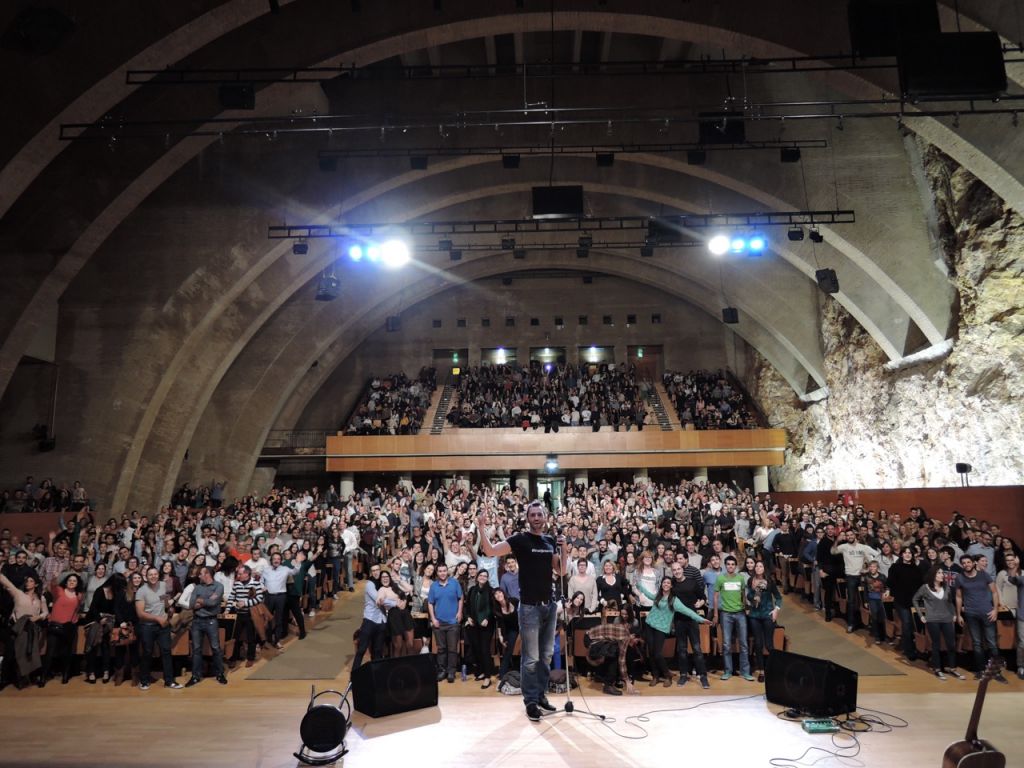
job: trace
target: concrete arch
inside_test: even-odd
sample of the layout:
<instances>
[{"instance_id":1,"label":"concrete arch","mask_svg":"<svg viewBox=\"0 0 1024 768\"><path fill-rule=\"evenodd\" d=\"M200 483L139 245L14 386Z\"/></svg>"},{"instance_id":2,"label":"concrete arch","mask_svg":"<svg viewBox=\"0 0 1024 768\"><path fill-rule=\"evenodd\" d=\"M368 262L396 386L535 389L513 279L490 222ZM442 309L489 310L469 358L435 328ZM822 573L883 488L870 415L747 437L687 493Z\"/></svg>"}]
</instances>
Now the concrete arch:
<instances>
[{"instance_id":1,"label":"concrete arch","mask_svg":"<svg viewBox=\"0 0 1024 768\"><path fill-rule=\"evenodd\" d=\"M173 359L167 362L157 388L147 399L143 415L135 428L114 494L115 506L137 506L135 494L146 496L155 490L154 483L168 476L163 456L182 457L209 399L225 372L257 332L283 304L334 257L322 249L303 269L291 273L286 285L277 290L253 288L258 295L271 297L256 314L245 320L229 321L224 318L238 311L232 304L242 295L243 289L237 286L223 300L216 311L208 313L181 342ZM802 393L804 379L781 361L788 357L794 359L822 385L824 380L819 357L812 360L807 351L772 328L765 313L740 302L738 306L751 318L756 318L768 330L760 345L770 360L780 361L780 368L798 391ZM398 180L392 179L371 190L367 190L315 218L321 221L335 221L346 212L375 198L375 192L383 194L403 187ZM213 344L203 328L214 328L214 322L219 329L226 326L238 329L237 334L223 343ZM638 195L632 190L619 190L637 197L647 197L679 207L686 207L681 201L651 193ZM255 261L263 265L288 252L284 246L275 246ZM457 193L445 199L434 199L432 204L435 208L444 208L465 197L464 193ZM182 376L187 367L208 372L199 382L195 376ZM452 168L465 167L467 159L451 161ZM262 270L251 285L265 278L266 271ZM416 174L405 174L404 181L415 181ZM470 158L470 165L482 164L481 158ZM408 211L410 217L429 211ZM527 181L509 188L524 189ZM771 350L772 345L785 352ZM770 345L765 338L775 339ZM209 361L197 366L197 361Z\"/></svg>"},{"instance_id":2,"label":"concrete arch","mask_svg":"<svg viewBox=\"0 0 1024 768\"><path fill-rule=\"evenodd\" d=\"M381 326L385 317L400 308L393 300L383 299L357 312L338 303L319 315L283 349L275 353L274 372L263 376L231 420L231 432L218 441L225 451L213 461L244 489L270 427L283 425L277 414L286 409L292 414L298 414L329 374L372 332ZM716 316L720 308L713 286L693 284L668 270L642 263L638 257L592 253L588 267L593 271L633 280L668 292ZM754 319L745 314L735 332L757 347L798 387L793 364L787 364L788 350ZM522 268L508 253L498 252L460 265L452 273L459 282L477 280ZM402 305L407 306L442 294L453 284L438 281L429 275L415 287L405 290ZM552 254L545 263L555 268L579 269L574 255ZM317 359L320 364L311 372L310 363ZM228 403L218 402L218 408L227 407ZM172 485L175 473L171 473L168 483Z\"/></svg>"},{"instance_id":3,"label":"concrete arch","mask_svg":"<svg viewBox=\"0 0 1024 768\"><path fill-rule=\"evenodd\" d=\"M665 15L648 15L582 11L557 12L554 17L555 29L580 29L650 35L655 30L658 35L681 40L692 40L766 56L799 53L799 47L766 40L757 35L672 17L669 9L679 9L664 3ZM383 38L331 57L319 63L364 63L424 47L510 31L528 32L546 30L552 19L546 14L527 13L455 20L440 26L434 21L425 28ZM241 0L229 3L147 49L128 65L142 67L156 58L185 57L203 44L210 43L245 25L261 14L258 0ZM955 144L957 135L935 128L934 142L964 164L1016 207L1024 200L1018 184L1005 173L999 178L1002 167L983 154ZM40 134L2 170L0 189L9 190L10 200L3 198L4 209L56 155L60 149ZM129 86L116 87L112 74L51 122L51 126L82 116L81 109L96 117L130 92ZM6 386L10 373L32 335L34 326L20 322L6 337L0 359L0 385ZM52 300L66 284L66 275L75 273L74 262L58 266L53 279L39 291L22 316L32 316L38 305ZM862 93L876 86L853 76L837 76L831 79L845 88ZM937 335L925 322L923 326L929 339ZM166 178L170 171L154 167L150 169ZM80 249L74 249L80 258L86 257ZM867 325L871 324L866 315L861 315ZM744 14L735 17L742 23ZM826 23L821 29L833 28Z\"/></svg>"}]
</instances>

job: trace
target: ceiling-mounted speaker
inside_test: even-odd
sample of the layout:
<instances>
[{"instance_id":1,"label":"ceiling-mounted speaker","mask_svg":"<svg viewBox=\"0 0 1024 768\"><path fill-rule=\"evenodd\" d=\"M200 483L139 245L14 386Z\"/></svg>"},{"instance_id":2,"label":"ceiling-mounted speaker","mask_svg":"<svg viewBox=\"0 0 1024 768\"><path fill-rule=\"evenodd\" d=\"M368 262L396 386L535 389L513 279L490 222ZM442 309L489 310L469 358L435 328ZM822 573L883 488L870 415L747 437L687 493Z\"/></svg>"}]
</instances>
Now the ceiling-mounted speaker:
<instances>
[{"instance_id":1,"label":"ceiling-mounted speaker","mask_svg":"<svg viewBox=\"0 0 1024 768\"><path fill-rule=\"evenodd\" d=\"M318 166L320 170L324 172L335 172L337 169L337 156L324 156L322 155L318 157Z\"/></svg>"},{"instance_id":2,"label":"ceiling-mounted speaker","mask_svg":"<svg viewBox=\"0 0 1024 768\"><path fill-rule=\"evenodd\" d=\"M387 316L385 326L387 332L396 332L400 330L401 326L400 316Z\"/></svg>"},{"instance_id":3,"label":"ceiling-mounted speaker","mask_svg":"<svg viewBox=\"0 0 1024 768\"><path fill-rule=\"evenodd\" d=\"M937 35L941 30L936 0L851 0L848 5L848 21L852 51L859 57L881 57L898 56L902 44L916 37Z\"/></svg>"},{"instance_id":4,"label":"ceiling-mounted speaker","mask_svg":"<svg viewBox=\"0 0 1024 768\"><path fill-rule=\"evenodd\" d=\"M582 218L584 209L583 200L583 187L579 185L572 186L561 186L533 187L532 192L532 218L537 219Z\"/></svg>"},{"instance_id":5,"label":"ceiling-mounted speaker","mask_svg":"<svg viewBox=\"0 0 1024 768\"><path fill-rule=\"evenodd\" d=\"M1008 85L1001 40L996 32L969 32L965 33L945 33L915 38L905 42L898 55L898 65L901 92L909 99L952 99L997 98L1005 93Z\"/></svg>"},{"instance_id":6,"label":"ceiling-mounted speaker","mask_svg":"<svg viewBox=\"0 0 1024 768\"><path fill-rule=\"evenodd\" d=\"M839 283L835 270L828 268L816 270L816 279L819 286L822 291L827 294L835 294L839 292Z\"/></svg>"},{"instance_id":7,"label":"ceiling-mounted speaker","mask_svg":"<svg viewBox=\"0 0 1024 768\"><path fill-rule=\"evenodd\" d=\"M956 472L960 474L966 474L972 472L972 466L968 463L957 462L955 466Z\"/></svg>"},{"instance_id":8,"label":"ceiling-mounted speaker","mask_svg":"<svg viewBox=\"0 0 1024 768\"><path fill-rule=\"evenodd\" d=\"M721 112L703 112L699 114L699 143L703 145L728 144L742 144L746 142L745 133L745 125L742 113L734 111L725 111Z\"/></svg>"},{"instance_id":9,"label":"ceiling-mounted speaker","mask_svg":"<svg viewBox=\"0 0 1024 768\"><path fill-rule=\"evenodd\" d=\"M255 90L253 84L243 83L229 84L220 85L218 89L218 98L223 109L230 110L255 110Z\"/></svg>"},{"instance_id":10,"label":"ceiling-mounted speaker","mask_svg":"<svg viewBox=\"0 0 1024 768\"><path fill-rule=\"evenodd\" d=\"M739 320L737 308L731 307L726 307L722 309L722 319L724 324L738 324Z\"/></svg>"}]
</instances>

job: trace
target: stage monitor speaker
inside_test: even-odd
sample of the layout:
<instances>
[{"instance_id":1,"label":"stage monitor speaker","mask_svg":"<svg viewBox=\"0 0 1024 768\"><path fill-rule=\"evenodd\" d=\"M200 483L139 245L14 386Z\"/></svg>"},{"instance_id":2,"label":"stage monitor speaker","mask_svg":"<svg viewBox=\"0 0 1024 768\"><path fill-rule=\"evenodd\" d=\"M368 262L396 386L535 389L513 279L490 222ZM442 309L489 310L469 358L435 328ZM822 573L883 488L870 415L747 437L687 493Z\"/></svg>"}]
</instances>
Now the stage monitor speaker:
<instances>
[{"instance_id":1,"label":"stage monitor speaker","mask_svg":"<svg viewBox=\"0 0 1024 768\"><path fill-rule=\"evenodd\" d=\"M725 111L721 112L705 112L699 113L699 145L742 144L746 142L745 133L745 125L742 113L733 111Z\"/></svg>"},{"instance_id":2,"label":"stage monitor speaker","mask_svg":"<svg viewBox=\"0 0 1024 768\"><path fill-rule=\"evenodd\" d=\"M857 691L858 673L830 661L777 650L770 654L765 667L765 690L767 700L799 711L814 717L822 717L854 712L857 707Z\"/></svg>"},{"instance_id":3,"label":"stage monitor speaker","mask_svg":"<svg viewBox=\"0 0 1024 768\"><path fill-rule=\"evenodd\" d=\"M906 41L901 48L898 59L900 87L903 94L910 99L997 98L1007 90L1007 79L1001 40L996 32L970 32L966 33L945 33Z\"/></svg>"},{"instance_id":4,"label":"stage monitor speaker","mask_svg":"<svg viewBox=\"0 0 1024 768\"><path fill-rule=\"evenodd\" d=\"M380 717L438 705L438 698L436 656L432 654L415 654L415 655L371 661L357 668L352 676L354 709L372 717Z\"/></svg>"},{"instance_id":5,"label":"stage monitor speaker","mask_svg":"<svg viewBox=\"0 0 1024 768\"><path fill-rule=\"evenodd\" d=\"M247 110L255 110L255 92L253 84L241 84L227 84L219 86L218 94L221 105L224 109Z\"/></svg>"},{"instance_id":6,"label":"stage monitor speaker","mask_svg":"<svg viewBox=\"0 0 1024 768\"><path fill-rule=\"evenodd\" d=\"M579 218L583 216L584 209L583 200L583 186L569 186L532 187L532 218L539 219Z\"/></svg>"},{"instance_id":7,"label":"stage monitor speaker","mask_svg":"<svg viewBox=\"0 0 1024 768\"><path fill-rule=\"evenodd\" d=\"M816 279L821 290L827 294L833 294L838 293L839 289L838 279L836 273L833 269L825 268L816 271Z\"/></svg>"},{"instance_id":8,"label":"stage monitor speaker","mask_svg":"<svg viewBox=\"0 0 1024 768\"><path fill-rule=\"evenodd\" d=\"M848 5L848 20L852 50L859 57L897 56L902 43L916 36L928 36L940 33L940 24L936 0L851 0Z\"/></svg>"}]
</instances>

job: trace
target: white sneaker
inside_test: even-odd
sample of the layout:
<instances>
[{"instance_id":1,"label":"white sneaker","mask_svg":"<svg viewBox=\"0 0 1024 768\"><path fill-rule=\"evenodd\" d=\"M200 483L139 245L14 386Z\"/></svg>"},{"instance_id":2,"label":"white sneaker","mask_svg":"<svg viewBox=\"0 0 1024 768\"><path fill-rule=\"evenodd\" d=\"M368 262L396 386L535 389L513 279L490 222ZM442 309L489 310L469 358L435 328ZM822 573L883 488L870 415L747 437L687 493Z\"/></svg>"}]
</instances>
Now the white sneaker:
<instances>
[{"instance_id":1,"label":"white sneaker","mask_svg":"<svg viewBox=\"0 0 1024 768\"><path fill-rule=\"evenodd\" d=\"M315 617L316 613L316 611L314 610L310 610L308 614L308 617L312 618Z\"/></svg>"}]
</instances>

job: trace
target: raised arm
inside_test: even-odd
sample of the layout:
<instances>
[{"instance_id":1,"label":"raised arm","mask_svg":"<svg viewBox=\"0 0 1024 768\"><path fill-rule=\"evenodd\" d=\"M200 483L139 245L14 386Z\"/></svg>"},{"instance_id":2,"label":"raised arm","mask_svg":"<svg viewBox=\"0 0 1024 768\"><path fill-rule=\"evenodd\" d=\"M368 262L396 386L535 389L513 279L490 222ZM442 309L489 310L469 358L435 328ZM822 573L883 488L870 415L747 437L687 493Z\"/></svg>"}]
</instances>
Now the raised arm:
<instances>
[{"instance_id":1,"label":"raised arm","mask_svg":"<svg viewBox=\"0 0 1024 768\"><path fill-rule=\"evenodd\" d=\"M672 607L675 612L680 613L699 623L705 623L707 620L702 616L686 606L678 597L673 597L672 602Z\"/></svg>"},{"instance_id":2,"label":"raised arm","mask_svg":"<svg viewBox=\"0 0 1024 768\"><path fill-rule=\"evenodd\" d=\"M486 530L486 512L481 512L477 518L477 526L479 533L479 545L481 550L487 556L505 556L511 554L511 545L506 541L501 541L492 544L487 535Z\"/></svg>"}]
</instances>

